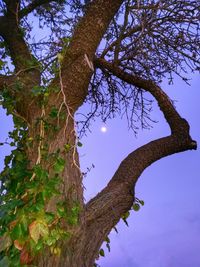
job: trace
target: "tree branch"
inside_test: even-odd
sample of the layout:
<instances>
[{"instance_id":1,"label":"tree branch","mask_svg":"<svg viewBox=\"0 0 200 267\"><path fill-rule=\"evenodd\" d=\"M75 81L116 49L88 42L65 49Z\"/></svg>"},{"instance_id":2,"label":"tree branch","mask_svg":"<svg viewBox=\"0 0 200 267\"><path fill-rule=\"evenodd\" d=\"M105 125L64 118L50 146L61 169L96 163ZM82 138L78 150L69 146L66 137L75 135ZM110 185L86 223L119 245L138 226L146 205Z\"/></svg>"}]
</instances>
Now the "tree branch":
<instances>
[{"instance_id":1,"label":"tree branch","mask_svg":"<svg viewBox=\"0 0 200 267\"><path fill-rule=\"evenodd\" d=\"M10 55L12 59L16 69L17 72L21 69L26 69L34 64L36 64L36 59L34 63L33 62L34 57L32 55L23 37L23 34L20 28L19 23L19 1L6 1L7 11L5 15L0 17L0 34L3 38L5 41L10 52Z\"/></svg>"},{"instance_id":2,"label":"tree branch","mask_svg":"<svg viewBox=\"0 0 200 267\"><path fill-rule=\"evenodd\" d=\"M96 0L91 3L88 7L85 14L77 26L74 33L70 44L65 53L64 58L62 64L61 71L65 94L68 101L69 106L76 110L83 102L87 94L88 86L90 80L93 72L92 67L88 62L92 62L97 48L112 19L116 13L123 2L123 0L117 0L113 1L107 0ZM59 76L53 81L52 86L59 84Z\"/></svg>"},{"instance_id":3,"label":"tree branch","mask_svg":"<svg viewBox=\"0 0 200 267\"><path fill-rule=\"evenodd\" d=\"M144 79L136 75L133 75L123 71L122 69L115 65L109 62L104 59L98 58L96 58L94 62L95 66L103 70L106 69L112 73L114 75L124 81L132 85L145 90L146 91L152 94L157 101L160 108L163 113L165 118L169 125L172 132L172 133L176 133L178 134L180 133L179 128L183 127L185 120L183 120L175 109L169 98L165 92L156 84L153 81Z\"/></svg>"},{"instance_id":4,"label":"tree branch","mask_svg":"<svg viewBox=\"0 0 200 267\"><path fill-rule=\"evenodd\" d=\"M38 7L44 4L52 2L52 0L33 0L33 1L19 12L19 17L22 18L25 16L26 16Z\"/></svg>"},{"instance_id":5,"label":"tree branch","mask_svg":"<svg viewBox=\"0 0 200 267\"><path fill-rule=\"evenodd\" d=\"M145 80L133 75L124 72L118 67L113 65L103 59L95 59L95 66L103 69L105 68L110 71L114 75L128 83L145 90L151 93L156 99L160 108L164 115L172 131L172 135L155 140L139 148L128 155L121 163L118 169L106 187L95 197L87 203L85 211L86 215L86 231L85 254L86 256L91 249L94 251L98 251L105 237L120 219L124 213L129 211L134 200L134 188L138 179L144 170L153 163L158 160L169 155L188 150L197 148L196 142L192 140L189 134L189 126L186 120L182 119L171 103L168 97L161 89L161 88L151 81ZM101 237L96 231L96 229L100 229Z\"/></svg>"}]
</instances>

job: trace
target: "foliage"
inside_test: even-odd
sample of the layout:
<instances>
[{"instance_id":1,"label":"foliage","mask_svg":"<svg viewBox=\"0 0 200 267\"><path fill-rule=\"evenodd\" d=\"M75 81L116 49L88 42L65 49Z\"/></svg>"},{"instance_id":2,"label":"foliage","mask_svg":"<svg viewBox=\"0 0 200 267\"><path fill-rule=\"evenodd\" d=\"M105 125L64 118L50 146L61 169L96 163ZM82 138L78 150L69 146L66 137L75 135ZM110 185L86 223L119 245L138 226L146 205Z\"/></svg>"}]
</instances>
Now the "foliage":
<instances>
[{"instance_id":1,"label":"foliage","mask_svg":"<svg viewBox=\"0 0 200 267\"><path fill-rule=\"evenodd\" d=\"M127 220L130 214L130 198L133 203L131 210L138 211L144 203L132 194L135 183L143 170L159 158L189 149L196 149L196 143L189 137L189 124L180 117L168 97L158 86L166 77L171 84L175 74L188 83L187 72L199 71L200 62L199 35L199 11L196 1L124 0L93 0L54 0L14 0L0 2L0 90L1 104L8 114L13 116L14 128L5 143L10 145L12 149L11 155L5 157L5 165L0 177L0 266L29 266L46 248L54 255L60 256L62 241L66 245L74 238L83 238L83 234L94 226L97 221L101 227L98 238L88 235L81 253L88 252L93 253L91 263L98 256L105 256L104 250L99 248L100 241L104 240L107 248L110 252L110 240L107 236L108 230L104 224L104 216L108 213L109 226L117 231L114 224L121 219L128 225ZM91 120L99 116L104 122L117 114L126 116L130 127L136 133L139 127L148 128L153 120L150 115L152 107L152 98L146 95L147 91L155 98L171 129L172 135L165 139L150 143L135 152L142 160L135 160L134 152L124 160L106 188L85 206L82 189L82 175L79 167L77 147L83 147L76 135L75 113L80 135L88 129ZM120 197L126 203L115 202L116 195L115 190L116 184L120 189ZM97 251L86 251L92 239L96 243ZM86 102L87 106L86 112L77 114L77 110ZM119 211L111 215L110 211L115 209ZM156 153L157 146L163 150ZM104 205L99 208L98 200ZM80 215L83 209L83 219Z\"/></svg>"},{"instance_id":2,"label":"foliage","mask_svg":"<svg viewBox=\"0 0 200 267\"><path fill-rule=\"evenodd\" d=\"M77 203L68 212L65 202L59 201L54 212L48 212L46 208L51 199L60 195L59 188L61 181L60 176L64 170L65 162L59 150L52 154L48 154L47 148L39 146L41 140L45 143L42 136L36 136L36 140L28 136L28 128L25 121L15 115L15 104L13 99L5 89L3 94L1 103L3 107L7 109L7 114L13 114L14 130L9 133L9 144L13 149L10 155L5 157L5 167L0 176L1 183L0 194L0 249L1 255L0 266L24 266L31 263L35 255L48 246L53 254L60 255L59 241L70 238L70 233L62 228L62 220L67 219L70 225L77 225L80 210ZM40 162L30 168L28 159L26 155L27 149L33 146L35 140L38 145L38 149L40 149L41 157L49 162L53 167L50 174L46 168L45 170ZM53 106L49 114L49 121L45 121L46 131L55 130L54 126L50 121L58 116L58 111ZM41 96L44 100L43 105L46 103L48 94L44 86L32 88L34 97ZM69 144L65 144L64 150L67 154L70 149ZM38 119L43 122L43 117ZM80 146L80 142L76 145Z\"/></svg>"}]
</instances>

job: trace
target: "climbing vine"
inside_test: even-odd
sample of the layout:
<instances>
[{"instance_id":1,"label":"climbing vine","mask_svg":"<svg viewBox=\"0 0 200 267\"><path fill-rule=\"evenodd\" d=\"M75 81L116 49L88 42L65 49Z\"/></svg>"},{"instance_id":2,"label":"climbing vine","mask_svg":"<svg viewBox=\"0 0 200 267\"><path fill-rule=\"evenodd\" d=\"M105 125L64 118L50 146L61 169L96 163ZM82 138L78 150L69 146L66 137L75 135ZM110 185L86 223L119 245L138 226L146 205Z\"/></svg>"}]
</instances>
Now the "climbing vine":
<instances>
[{"instance_id":1,"label":"climbing vine","mask_svg":"<svg viewBox=\"0 0 200 267\"><path fill-rule=\"evenodd\" d=\"M27 122L15 112L16 101L5 88L1 98L1 105L7 110L7 114L13 115L14 129L9 135L8 141L0 145L9 144L13 149L10 155L5 157L5 166L0 175L1 184L0 185L0 266L9 267L25 266L31 264L35 256L42 252L48 246L52 254L59 256L61 251L59 245L62 240L70 238L70 232L63 228L63 220L67 221L72 226L77 224L80 210L79 203L74 203L70 210L60 196L60 186L62 182L61 175L65 167L66 161L63 155L72 151L74 164L78 167L75 160L75 153L76 145L80 146L81 144L77 139L75 145L66 143L63 148L50 153L48 147L48 138L52 138L50 132L54 133L59 130L60 122L65 120L65 131L68 124L69 116L71 116L70 110L66 102L64 93L62 89L62 80L60 80L61 88L58 94L62 93L63 97L63 101L59 108L53 106L47 115L45 109L48 102L49 92L49 88L44 86L37 86L32 89L32 97L39 98L38 105L41 110L41 114L35 123L35 128L38 129L38 134L34 139L29 133ZM31 167L27 156L27 152L36 145L37 143L37 158L34 165ZM53 211L49 211L47 207L49 202L55 197L58 199L56 207ZM63 111L63 106L67 111L67 117ZM44 161L49 163L47 165L43 164Z\"/></svg>"}]
</instances>

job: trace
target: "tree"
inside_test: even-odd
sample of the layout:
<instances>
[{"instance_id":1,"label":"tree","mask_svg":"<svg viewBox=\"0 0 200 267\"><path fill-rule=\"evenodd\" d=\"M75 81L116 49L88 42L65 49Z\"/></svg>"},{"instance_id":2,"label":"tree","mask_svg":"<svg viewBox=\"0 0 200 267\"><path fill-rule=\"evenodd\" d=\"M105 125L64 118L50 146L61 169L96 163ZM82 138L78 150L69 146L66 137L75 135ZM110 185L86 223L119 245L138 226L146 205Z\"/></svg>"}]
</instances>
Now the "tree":
<instances>
[{"instance_id":1,"label":"tree","mask_svg":"<svg viewBox=\"0 0 200 267\"><path fill-rule=\"evenodd\" d=\"M13 149L11 154L5 158L5 167L1 174L0 243L0 265L5 266L64 266L76 267L81 266L90 267L94 265L97 257L102 254L101 245L106 240L109 246L108 234L121 218L125 220L131 208L137 209L144 203L135 197L134 188L137 181L144 169L154 162L166 156L192 149L197 149L197 144L190 136L188 122L182 118L167 95L161 88L162 79L168 78L171 83L175 74L188 82L186 75L188 70L193 72L199 70L199 13L197 1L171 1L97 0L89 1L73 0L69 1L59 0L2 0L0 4L1 9L0 24L1 47L0 74L0 89L2 106L13 116L14 130L9 133L9 142ZM106 187L87 203L84 204L82 178L77 149L81 144L76 132L77 126L81 134L86 131L92 118L99 115L104 121L117 113L126 115L130 126L136 133L139 126L146 129L151 123L151 99L147 93L154 97L170 128L171 134L144 145L131 153L124 159ZM75 122L75 113L85 102L91 110L84 115L85 119ZM42 29L46 33L39 38Z\"/></svg>"}]
</instances>

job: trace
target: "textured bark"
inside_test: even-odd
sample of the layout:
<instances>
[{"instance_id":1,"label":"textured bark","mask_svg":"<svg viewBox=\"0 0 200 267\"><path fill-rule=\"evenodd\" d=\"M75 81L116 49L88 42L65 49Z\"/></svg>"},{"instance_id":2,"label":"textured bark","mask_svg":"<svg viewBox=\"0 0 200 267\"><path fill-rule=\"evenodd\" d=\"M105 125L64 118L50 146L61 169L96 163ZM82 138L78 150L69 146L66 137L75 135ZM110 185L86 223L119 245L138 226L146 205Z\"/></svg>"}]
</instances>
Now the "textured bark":
<instances>
[{"instance_id":1,"label":"textured bark","mask_svg":"<svg viewBox=\"0 0 200 267\"><path fill-rule=\"evenodd\" d=\"M71 239L61 243L62 250L60 257L54 256L48 251L39 256L34 260L34 264L39 267L92 267L99 250L105 238L120 219L131 207L134 200L134 191L135 185L142 172L154 162L162 158L173 154L191 149L196 149L197 145L191 138L187 121L180 116L173 106L167 95L163 92L161 88L153 82L124 72L118 67L103 59L95 58L95 52L103 36L111 21L123 2L122 0L96 0L91 3L76 28L68 49L63 60L59 75L53 80L49 87L59 87L62 92L50 94L48 104L45 108L45 113L43 119L47 118L52 106L56 107L66 114L66 120L60 123L60 128L54 135L50 132L44 132L49 154L60 148L63 157L66 161L66 165L62 175L62 182L60 187L61 199L65 201L68 208L73 207L73 203L78 202L81 208L78 225L71 226L64 220L63 227L71 233ZM149 92L154 96L171 130L171 135L153 141L139 148L131 153L123 160L118 169L106 187L95 197L85 205L83 197L82 177L79 167L79 161L76 149L76 141L74 119L74 114L83 103L88 93L88 87L93 71L86 61L86 56L99 69L108 71L125 82ZM52 1L40 0L34 0L25 8L19 11L19 1L5 1L7 5L7 13L0 20L0 34L7 44L15 69L14 75L9 77L0 76L0 92L5 86L16 101L16 112L27 121L29 129L29 136L35 140L40 133L40 124L37 124L37 119L41 117L42 109L38 104L39 98L32 97L31 92L33 87L40 84L40 72L36 63L30 67L29 63L33 58L25 41L20 31L18 19L28 14L37 7ZM37 163L38 155L38 141L34 141L33 147L26 150L30 163L30 168ZM54 210L57 199L52 199L47 206L48 211ZM63 149L65 144L69 144L72 148L68 154ZM20 83L21 87L20 93L15 90L16 82ZM41 161L42 166L50 169L49 162ZM135 32L141 29L140 25L131 30Z\"/></svg>"}]
</instances>

